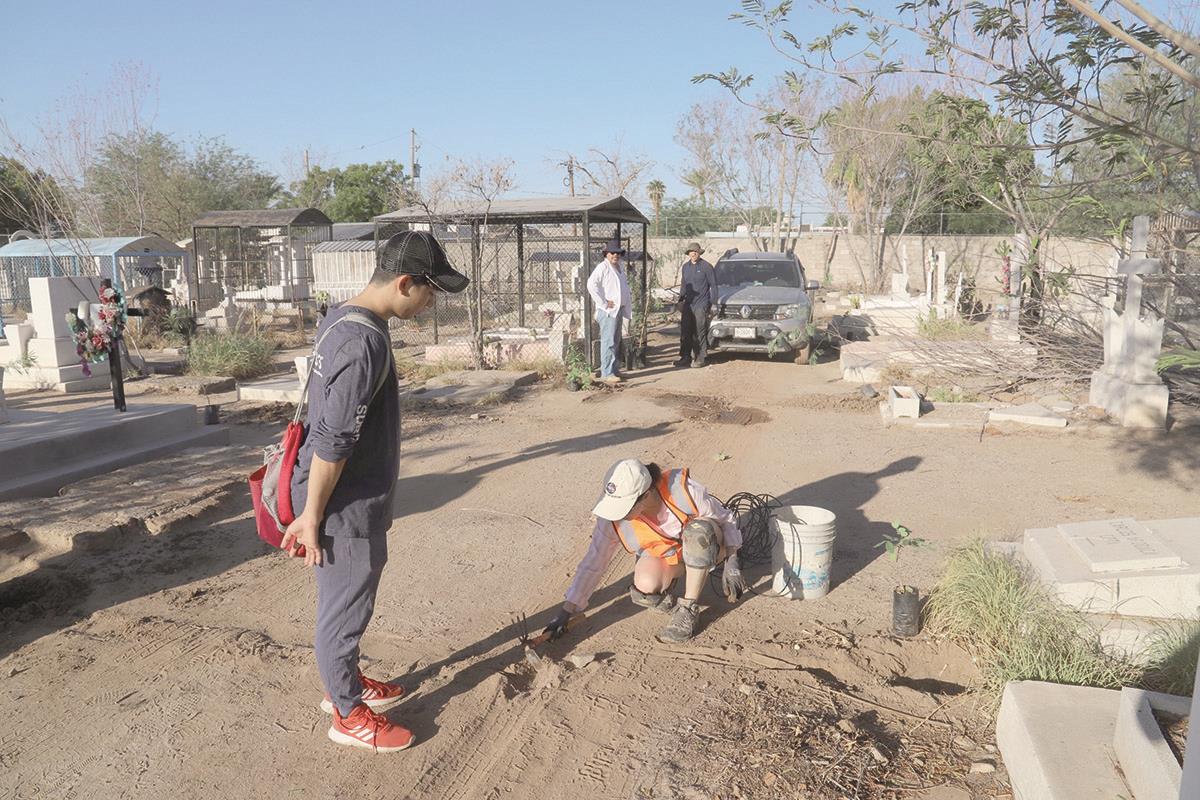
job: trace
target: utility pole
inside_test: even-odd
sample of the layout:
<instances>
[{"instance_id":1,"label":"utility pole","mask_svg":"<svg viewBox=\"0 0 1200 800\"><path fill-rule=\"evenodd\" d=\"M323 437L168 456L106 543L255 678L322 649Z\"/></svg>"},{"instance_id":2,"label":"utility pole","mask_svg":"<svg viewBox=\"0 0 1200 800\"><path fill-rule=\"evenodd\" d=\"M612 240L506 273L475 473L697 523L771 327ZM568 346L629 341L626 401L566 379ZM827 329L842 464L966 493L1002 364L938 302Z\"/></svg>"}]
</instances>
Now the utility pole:
<instances>
[{"instance_id":1,"label":"utility pole","mask_svg":"<svg viewBox=\"0 0 1200 800\"><path fill-rule=\"evenodd\" d=\"M568 154L568 159L564 162L560 162L560 166L565 166L567 170L567 177L563 183L568 187L571 198L575 196L575 182L574 178L575 172L575 161L573 155ZM576 225L572 223L572 237L578 236L578 230Z\"/></svg>"},{"instance_id":2,"label":"utility pole","mask_svg":"<svg viewBox=\"0 0 1200 800\"><path fill-rule=\"evenodd\" d=\"M415 129L410 129L410 180L415 184L416 180L420 177L420 165L417 161L417 154L419 150L416 141L416 134Z\"/></svg>"},{"instance_id":3,"label":"utility pole","mask_svg":"<svg viewBox=\"0 0 1200 800\"><path fill-rule=\"evenodd\" d=\"M305 177L307 178L309 174L310 170L310 166L309 149L306 147L303 154L303 164Z\"/></svg>"}]
</instances>

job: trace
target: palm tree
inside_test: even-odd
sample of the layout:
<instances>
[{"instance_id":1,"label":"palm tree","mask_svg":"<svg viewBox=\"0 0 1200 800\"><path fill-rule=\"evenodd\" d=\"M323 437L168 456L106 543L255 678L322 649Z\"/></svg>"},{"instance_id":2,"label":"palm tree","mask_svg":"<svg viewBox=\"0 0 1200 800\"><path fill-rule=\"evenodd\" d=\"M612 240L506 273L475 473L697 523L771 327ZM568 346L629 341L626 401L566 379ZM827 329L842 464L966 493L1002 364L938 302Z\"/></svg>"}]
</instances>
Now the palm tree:
<instances>
[{"instance_id":1,"label":"palm tree","mask_svg":"<svg viewBox=\"0 0 1200 800\"><path fill-rule=\"evenodd\" d=\"M655 179L649 182L647 188L654 212L654 228L655 236L660 236L661 213L661 209L666 189L665 184L660 180Z\"/></svg>"},{"instance_id":2,"label":"palm tree","mask_svg":"<svg viewBox=\"0 0 1200 800\"><path fill-rule=\"evenodd\" d=\"M682 181L692 189L699 200L701 205L707 207L707 194L709 185L712 183L712 176L709 170L701 169L697 169L682 175Z\"/></svg>"}]
</instances>

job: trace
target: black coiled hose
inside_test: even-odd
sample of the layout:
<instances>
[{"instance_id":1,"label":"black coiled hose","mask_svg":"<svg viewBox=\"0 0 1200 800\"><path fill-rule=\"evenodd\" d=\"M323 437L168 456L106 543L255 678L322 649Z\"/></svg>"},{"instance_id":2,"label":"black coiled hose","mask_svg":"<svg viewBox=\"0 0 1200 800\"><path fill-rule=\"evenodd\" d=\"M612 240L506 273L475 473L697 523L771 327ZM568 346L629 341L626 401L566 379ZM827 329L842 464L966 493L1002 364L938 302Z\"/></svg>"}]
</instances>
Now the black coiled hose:
<instances>
[{"instance_id":1,"label":"black coiled hose","mask_svg":"<svg viewBox=\"0 0 1200 800\"><path fill-rule=\"evenodd\" d=\"M739 563L744 566L767 563L772 557L773 538L770 526L770 519L773 509L781 508L784 504L772 495L743 492L734 495L722 504L735 516L743 538L742 546L738 551Z\"/></svg>"}]
</instances>

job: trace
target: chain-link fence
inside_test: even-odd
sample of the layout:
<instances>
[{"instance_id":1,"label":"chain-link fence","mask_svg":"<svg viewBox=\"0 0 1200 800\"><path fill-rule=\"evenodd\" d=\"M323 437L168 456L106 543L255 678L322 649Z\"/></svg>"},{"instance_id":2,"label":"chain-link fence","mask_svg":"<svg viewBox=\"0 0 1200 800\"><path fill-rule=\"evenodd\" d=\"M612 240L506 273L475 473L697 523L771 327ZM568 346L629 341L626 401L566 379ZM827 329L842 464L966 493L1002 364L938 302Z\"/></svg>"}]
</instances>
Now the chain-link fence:
<instances>
[{"instance_id":1,"label":"chain-link fence","mask_svg":"<svg viewBox=\"0 0 1200 800\"><path fill-rule=\"evenodd\" d=\"M635 298L641 298L647 265L645 217L621 197L600 201L588 198L556 198L548 200L500 202L438 214L425 209L405 209L376 219L382 224L401 222L433 231L456 268L472 279L466 291L456 295L439 295L434 310L398 324L397 338L402 345L413 347L412 355L430 362L482 368L567 360L571 349L595 365L597 333L586 283L593 268L603 261L603 246L617 238L623 243L628 280ZM325 244L314 248L314 290L328 292L331 300L342 299L365 284L374 268L375 244L366 242L354 245ZM630 325L626 335L632 337L636 326ZM601 216L601 222L590 218L589 213Z\"/></svg>"}]
</instances>

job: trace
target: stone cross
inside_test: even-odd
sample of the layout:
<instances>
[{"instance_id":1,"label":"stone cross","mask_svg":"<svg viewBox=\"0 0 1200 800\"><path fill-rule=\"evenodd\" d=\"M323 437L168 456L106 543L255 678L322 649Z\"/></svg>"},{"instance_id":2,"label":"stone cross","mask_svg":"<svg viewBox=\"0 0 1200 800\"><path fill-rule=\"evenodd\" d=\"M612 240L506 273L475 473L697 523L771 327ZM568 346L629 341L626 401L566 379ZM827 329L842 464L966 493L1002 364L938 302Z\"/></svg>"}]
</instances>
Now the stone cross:
<instances>
[{"instance_id":1,"label":"stone cross","mask_svg":"<svg viewBox=\"0 0 1200 800\"><path fill-rule=\"evenodd\" d=\"M1105 325L1105 369L1112 374L1134 383L1160 383L1155 364L1161 351L1164 322L1162 318L1142 318L1141 311L1144 283L1143 276L1161 272L1162 266L1161 260L1146 257L1149 234L1149 216L1139 216L1134 219L1131 257L1118 261L1117 274L1126 276L1126 289L1124 309L1119 316L1109 307L1104 309ZM1110 336L1117 340L1110 345Z\"/></svg>"}]
</instances>

